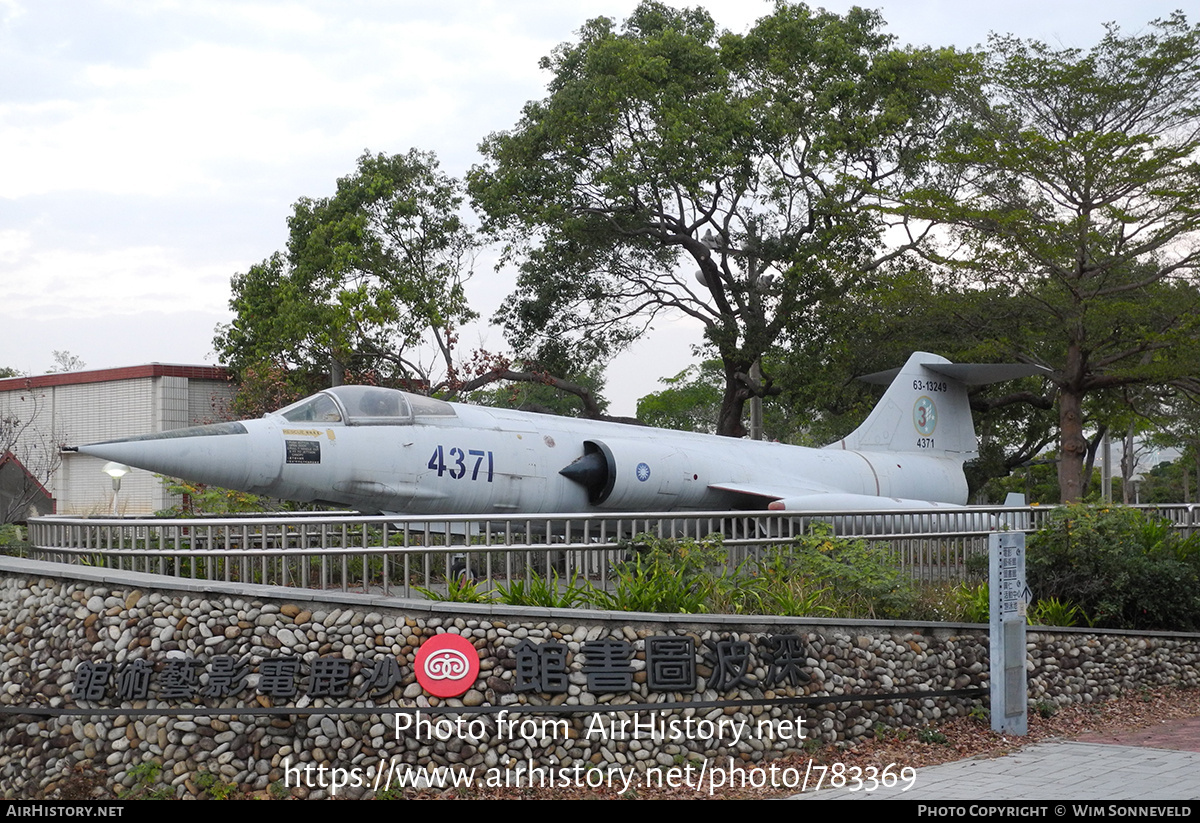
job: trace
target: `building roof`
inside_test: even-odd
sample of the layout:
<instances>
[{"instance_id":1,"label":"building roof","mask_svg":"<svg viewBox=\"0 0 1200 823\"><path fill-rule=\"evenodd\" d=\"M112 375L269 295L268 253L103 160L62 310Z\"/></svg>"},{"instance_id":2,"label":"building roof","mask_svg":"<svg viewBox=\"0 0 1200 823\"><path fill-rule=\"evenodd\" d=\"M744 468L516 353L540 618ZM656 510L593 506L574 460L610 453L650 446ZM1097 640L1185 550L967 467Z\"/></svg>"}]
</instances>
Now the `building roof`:
<instances>
[{"instance_id":1,"label":"building roof","mask_svg":"<svg viewBox=\"0 0 1200 823\"><path fill-rule=\"evenodd\" d=\"M104 382L152 377L178 377L224 381L230 379L226 367L218 366L186 365L152 363L137 366L59 373L0 379L0 392L25 389Z\"/></svg>"}]
</instances>

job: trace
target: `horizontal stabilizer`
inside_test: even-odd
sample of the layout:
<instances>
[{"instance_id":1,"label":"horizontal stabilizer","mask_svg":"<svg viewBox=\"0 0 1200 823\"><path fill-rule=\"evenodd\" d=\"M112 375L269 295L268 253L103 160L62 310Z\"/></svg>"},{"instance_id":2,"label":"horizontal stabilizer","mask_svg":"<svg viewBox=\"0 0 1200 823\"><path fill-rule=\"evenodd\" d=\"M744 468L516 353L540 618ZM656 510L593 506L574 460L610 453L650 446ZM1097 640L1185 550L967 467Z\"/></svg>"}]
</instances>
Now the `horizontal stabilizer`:
<instances>
[{"instance_id":1,"label":"horizontal stabilizer","mask_svg":"<svg viewBox=\"0 0 1200 823\"><path fill-rule=\"evenodd\" d=\"M932 372L952 378L966 385L983 385L1033 376L1041 376L1050 374L1051 370L1045 367L1029 364L1016 363L1002 364L972 364L923 362L922 366ZM890 385L903 367L878 372L858 377L860 381L876 385Z\"/></svg>"}]
</instances>

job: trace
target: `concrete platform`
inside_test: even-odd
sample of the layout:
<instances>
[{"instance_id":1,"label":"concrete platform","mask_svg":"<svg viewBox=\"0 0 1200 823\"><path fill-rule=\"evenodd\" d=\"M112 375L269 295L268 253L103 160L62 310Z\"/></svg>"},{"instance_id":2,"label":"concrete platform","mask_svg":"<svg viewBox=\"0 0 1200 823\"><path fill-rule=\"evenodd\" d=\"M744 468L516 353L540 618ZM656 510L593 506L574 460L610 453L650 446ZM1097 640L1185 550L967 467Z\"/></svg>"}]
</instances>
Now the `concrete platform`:
<instances>
[{"instance_id":1,"label":"concrete platform","mask_svg":"<svg viewBox=\"0 0 1200 823\"><path fill-rule=\"evenodd\" d=\"M902 791L903 784L870 792L830 789L798 795L791 799L850 800L879 800L892 799L942 801L996 800L1001 801L1072 800L1088 801L1119 800L1139 801L1200 800L1200 718L1188 718L1137 731L1085 736L1074 740L1037 743L1005 757L971 759L918 769L916 781L908 791Z\"/></svg>"}]
</instances>

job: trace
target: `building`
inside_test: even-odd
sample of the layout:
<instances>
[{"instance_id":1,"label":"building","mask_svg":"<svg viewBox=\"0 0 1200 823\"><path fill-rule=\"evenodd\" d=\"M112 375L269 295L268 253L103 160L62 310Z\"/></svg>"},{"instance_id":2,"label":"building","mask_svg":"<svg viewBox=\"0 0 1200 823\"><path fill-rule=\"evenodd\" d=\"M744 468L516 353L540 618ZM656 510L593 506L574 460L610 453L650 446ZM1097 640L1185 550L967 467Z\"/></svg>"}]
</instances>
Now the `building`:
<instances>
[{"instance_id":1,"label":"building","mask_svg":"<svg viewBox=\"0 0 1200 823\"><path fill-rule=\"evenodd\" d=\"M10 481L0 485L0 516L13 507L45 511L48 494L57 513L79 515L112 513L113 501L112 481L102 470L104 461L81 454L60 451L62 447L158 432L224 420L233 390L223 367L156 364L129 367L0 379L0 455L10 450L27 479L41 488ZM148 514L175 504L158 477L136 469L123 479L116 503L121 514ZM8 519L24 520L23 514Z\"/></svg>"}]
</instances>

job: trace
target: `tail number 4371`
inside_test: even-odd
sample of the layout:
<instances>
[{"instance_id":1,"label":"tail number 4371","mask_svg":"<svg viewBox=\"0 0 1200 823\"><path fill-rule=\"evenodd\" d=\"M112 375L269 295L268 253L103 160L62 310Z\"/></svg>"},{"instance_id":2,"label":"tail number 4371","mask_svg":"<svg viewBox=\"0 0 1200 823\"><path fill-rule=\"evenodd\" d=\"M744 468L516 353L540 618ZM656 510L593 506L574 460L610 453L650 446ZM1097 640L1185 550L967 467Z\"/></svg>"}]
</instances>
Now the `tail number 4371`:
<instances>
[{"instance_id":1,"label":"tail number 4371","mask_svg":"<svg viewBox=\"0 0 1200 823\"><path fill-rule=\"evenodd\" d=\"M461 448L455 447L445 449L442 445L438 445L428 463L428 469L436 471L439 477L447 474L454 479L461 479L470 473L470 480L479 480L483 474L488 482L493 482L494 460L492 451L470 449L465 452Z\"/></svg>"}]
</instances>

